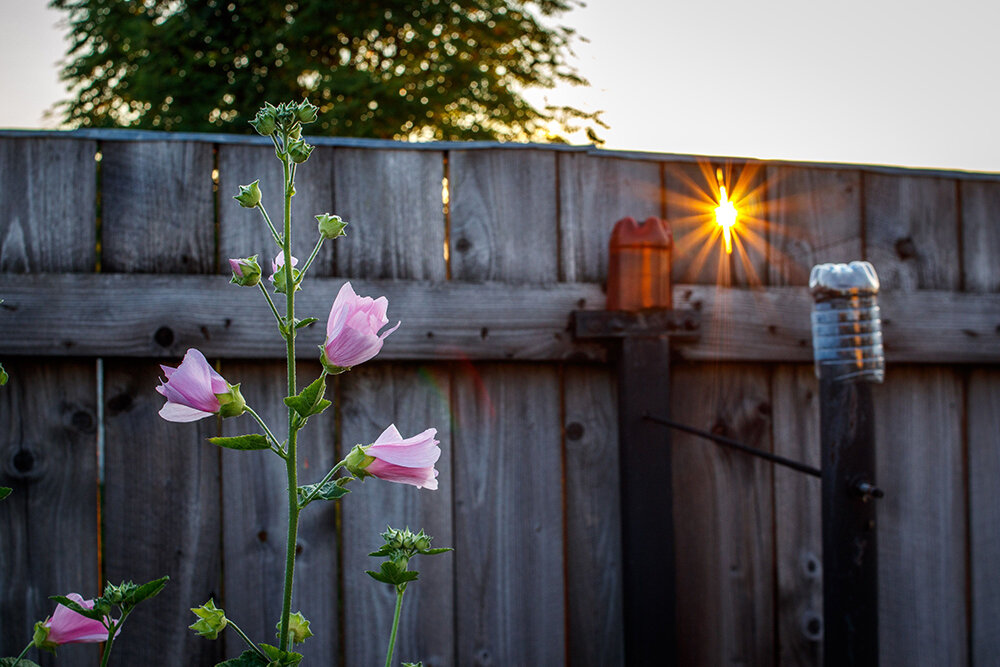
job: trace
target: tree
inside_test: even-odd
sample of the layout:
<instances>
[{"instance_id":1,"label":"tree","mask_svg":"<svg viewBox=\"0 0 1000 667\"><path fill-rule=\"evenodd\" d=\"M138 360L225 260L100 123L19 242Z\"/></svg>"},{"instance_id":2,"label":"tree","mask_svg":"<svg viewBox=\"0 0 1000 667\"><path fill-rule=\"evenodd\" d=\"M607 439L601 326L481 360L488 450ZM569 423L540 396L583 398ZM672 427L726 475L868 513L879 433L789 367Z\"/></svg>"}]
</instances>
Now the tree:
<instances>
[{"instance_id":1,"label":"tree","mask_svg":"<svg viewBox=\"0 0 1000 667\"><path fill-rule=\"evenodd\" d=\"M264 103L307 98L321 109L315 132L332 135L404 139L477 139L562 141L562 133L585 127L593 140L599 115L568 107L535 108L521 93L529 87L552 88L556 83L587 84L569 62L574 30L549 23L580 0L294 0L251 2L229 0L52 0L51 5L66 12L72 40L62 74L73 98L59 106L66 124L78 127L123 127L182 131L252 131L247 123Z\"/></svg>"}]
</instances>

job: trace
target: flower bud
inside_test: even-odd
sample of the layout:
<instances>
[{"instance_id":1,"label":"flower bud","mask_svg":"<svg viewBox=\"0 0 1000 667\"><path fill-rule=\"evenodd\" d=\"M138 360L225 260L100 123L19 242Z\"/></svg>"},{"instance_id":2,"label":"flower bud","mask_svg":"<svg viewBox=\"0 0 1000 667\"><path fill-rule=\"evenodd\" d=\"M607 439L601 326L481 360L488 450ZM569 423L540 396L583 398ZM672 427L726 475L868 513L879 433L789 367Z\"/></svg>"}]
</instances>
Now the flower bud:
<instances>
[{"instance_id":1,"label":"flower bud","mask_svg":"<svg viewBox=\"0 0 1000 667\"><path fill-rule=\"evenodd\" d=\"M344 460L346 469L354 476L360 479L370 475L365 469L376 459L365 454L364 447L360 444L355 446Z\"/></svg>"},{"instance_id":2,"label":"flower bud","mask_svg":"<svg viewBox=\"0 0 1000 667\"><path fill-rule=\"evenodd\" d=\"M243 208L254 208L261 202L261 193L259 187L259 179L248 185L240 186L238 195L233 197Z\"/></svg>"},{"instance_id":3,"label":"flower bud","mask_svg":"<svg viewBox=\"0 0 1000 667\"><path fill-rule=\"evenodd\" d=\"M289 142L287 151L292 160L298 164L304 163L309 157L314 147L300 139Z\"/></svg>"},{"instance_id":4,"label":"flower bud","mask_svg":"<svg viewBox=\"0 0 1000 667\"><path fill-rule=\"evenodd\" d=\"M220 407L218 414L224 418L239 416L246 411L246 403L240 392L240 384L236 384L231 386L229 391L224 393L216 394Z\"/></svg>"},{"instance_id":5,"label":"flower bud","mask_svg":"<svg viewBox=\"0 0 1000 667\"><path fill-rule=\"evenodd\" d=\"M297 122L296 114L297 106L295 103L282 103L277 107L276 114L276 119L279 126L286 129L290 128L293 122Z\"/></svg>"},{"instance_id":6,"label":"flower bud","mask_svg":"<svg viewBox=\"0 0 1000 667\"><path fill-rule=\"evenodd\" d=\"M331 240L341 236L346 236L344 229L348 223L344 222L339 216L326 213L315 216L318 223L319 234L326 239Z\"/></svg>"},{"instance_id":7,"label":"flower bud","mask_svg":"<svg viewBox=\"0 0 1000 667\"><path fill-rule=\"evenodd\" d=\"M298 104L296 111L296 117L303 124L315 122L317 119L317 114L318 108L307 101L309 100L304 100Z\"/></svg>"},{"instance_id":8,"label":"flower bud","mask_svg":"<svg viewBox=\"0 0 1000 667\"><path fill-rule=\"evenodd\" d=\"M259 283L261 275L261 269L257 261L257 255L248 258L228 259L233 273L231 283L241 286L253 287Z\"/></svg>"},{"instance_id":9,"label":"flower bud","mask_svg":"<svg viewBox=\"0 0 1000 667\"><path fill-rule=\"evenodd\" d=\"M213 640L217 638L219 633L225 628L228 622L224 614L224 610L216 608L214 604L214 600L211 599L199 608L191 608L191 611L200 619L188 627L203 637Z\"/></svg>"},{"instance_id":10,"label":"flower bud","mask_svg":"<svg viewBox=\"0 0 1000 667\"><path fill-rule=\"evenodd\" d=\"M292 644L302 643L308 638L314 636L310 629L310 622L299 611L289 615L288 633ZM279 622L276 626L280 633L281 622Z\"/></svg>"},{"instance_id":11,"label":"flower bud","mask_svg":"<svg viewBox=\"0 0 1000 667\"><path fill-rule=\"evenodd\" d=\"M276 128L275 116L272 111L273 107L269 109L266 107L258 112L255 117L250 123L253 128L262 136L269 136L273 134Z\"/></svg>"}]
</instances>

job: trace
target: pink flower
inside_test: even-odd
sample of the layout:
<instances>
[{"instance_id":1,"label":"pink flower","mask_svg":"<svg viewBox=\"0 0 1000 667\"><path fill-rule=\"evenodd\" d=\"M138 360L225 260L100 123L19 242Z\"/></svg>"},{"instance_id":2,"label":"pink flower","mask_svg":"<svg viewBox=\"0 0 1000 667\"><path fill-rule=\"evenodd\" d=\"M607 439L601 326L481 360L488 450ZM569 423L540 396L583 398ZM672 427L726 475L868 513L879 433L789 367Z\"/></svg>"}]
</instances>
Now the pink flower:
<instances>
[{"instance_id":1,"label":"pink flower","mask_svg":"<svg viewBox=\"0 0 1000 667\"><path fill-rule=\"evenodd\" d=\"M272 270L272 274L269 279L273 283L275 280L275 275L285 266L283 250L277 254L272 261L271 266ZM298 260L296 257L292 256L291 260L291 264L293 268L297 266Z\"/></svg>"},{"instance_id":2,"label":"pink flower","mask_svg":"<svg viewBox=\"0 0 1000 667\"><path fill-rule=\"evenodd\" d=\"M40 625L48 631L44 641L46 645L56 646L69 643L96 643L106 641L108 637L108 629L99 621L90 619L60 604L56 608L53 614ZM71 593L66 596L86 609L92 609L94 605L94 600L84 600L79 594Z\"/></svg>"},{"instance_id":3,"label":"pink flower","mask_svg":"<svg viewBox=\"0 0 1000 667\"><path fill-rule=\"evenodd\" d=\"M245 406L238 385L232 386L210 366L202 353L193 347L187 351L181 364L176 368L160 365L167 380L155 389L168 400L158 414L167 421L180 422L191 422L223 411L223 417L241 414Z\"/></svg>"},{"instance_id":4,"label":"pink flower","mask_svg":"<svg viewBox=\"0 0 1000 667\"><path fill-rule=\"evenodd\" d=\"M381 349L385 338L399 327L400 323L379 335L378 331L388 324L386 314L388 302L384 296L376 299L358 296L348 282L343 285L332 306L327 325L327 334L323 349L322 360L329 373L339 373L374 357Z\"/></svg>"},{"instance_id":5,"label":"pink flower","mask_svg":"<svg viewBox=\"0 0 1000 667\"><path fill-rule=\"evenodd\" d=\"M438 489L437 479L438 471L433 467L441 454L435 428L428 429L417 435L404 439L394 425L390 425L373 444L366 447L358 447L348 458L347 468L354 474L371 475L387 481L410 484L419 488Z\"/></svg>"}]
</instances>

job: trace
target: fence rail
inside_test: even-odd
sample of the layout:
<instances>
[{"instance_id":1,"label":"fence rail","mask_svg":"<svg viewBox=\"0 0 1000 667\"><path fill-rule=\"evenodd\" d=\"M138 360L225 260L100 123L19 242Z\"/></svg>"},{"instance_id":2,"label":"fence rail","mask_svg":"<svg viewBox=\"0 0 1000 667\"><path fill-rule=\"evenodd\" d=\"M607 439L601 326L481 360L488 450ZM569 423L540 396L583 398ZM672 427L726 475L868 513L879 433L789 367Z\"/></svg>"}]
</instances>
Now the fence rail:
<instances>
[{"instance_id":1,"label":"fence rail","mask_svg":"<svg viewBox=\"0 0 1000 667\"><path fill-rule=\"evenodd\" d=\"M445 144L419 146L323 139L301 171L295 203L304 253L313 213L336 212L349 221L348 236L316 258L301 309L322 319L343 279L364 293L388 295L391 318L403 320L379 359L340 377L329 390L336 409L311 421L304 449L308 477L394 421L403 433L436 425L442 444L441 487L435 494L369 482L334 508L305 514L295 603L321 632L304 647L310 664L366 665L376 662L393 607L389 594L361 577L385 522L423 528L457 552L431 560L410 597L397 655L434 665L622 664L621 546L615 378L604 348L572 340L571 311L602 308L609 231L619 217L666 216L674 226L674 306L699 311L700 339L680 346L672 368L670 413L675 420L819 467L818 393L810 362L808 270L816 262L870 259L881 276L888 382L875 390L879 500L879 619L882 664L990 664L1000 650L1000 591L992 571L1000 556L1000 268L1000 176L845 165L810 165L557 147ZM254 637L273 636L283 555L282 474L262 455L216 450L204 438L238 431L234 420L178 425L158 420L157 365L197 345L263 414L281 403L281 349L255 328L270 325L267 308L225 281L226 257L266 252L269 235L229 198L239 184L260 178L266 202L277 200L272 150L252 138L106 131L43 133L1 131L0 141L0 342L0 357L13 379L0 392L0 483L15 490L0 506L0 655L16 654L50 608L49 593L95 593L103 579L172 577L167 590L134 616L115 650L115 664L201 665L239 652L237 642L200 640L186 629L189 608L212 596ZM820 664L822 617L818 481L675 433L673 440L679 649L681 664ZM717 168L741 198L740 244L731 259L711 233L711 197ZM303 336L300 377L315 375L320 323ZM94 647L65 647L59 665L94 664Z\"/></svg>"}]
</instances>

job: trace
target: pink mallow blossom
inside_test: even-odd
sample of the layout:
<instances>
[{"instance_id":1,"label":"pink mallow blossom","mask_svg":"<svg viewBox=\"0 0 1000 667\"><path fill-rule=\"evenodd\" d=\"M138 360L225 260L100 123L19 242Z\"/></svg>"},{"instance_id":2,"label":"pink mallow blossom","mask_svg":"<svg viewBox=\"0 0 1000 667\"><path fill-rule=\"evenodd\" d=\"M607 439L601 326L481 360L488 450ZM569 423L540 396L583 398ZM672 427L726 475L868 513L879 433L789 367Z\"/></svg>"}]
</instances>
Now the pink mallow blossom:
<instances>
[{"instance_id":1,"label":"pink mallow blossom","mask_svg":"<svg viewBox=\"0 0 1000 667\"><path fill-rule=\"evenodd\" d=\"M372 445L360 448L367 458L364 472L387 481L409 484L421 488L436 490L438 486L437 477L439 472L433 467L441 454L435 428L430 428L414 436L404 439L394 425L390 425Z\"/></svg>"},{"instance_id":2,"label":"pink mallow blossom","mask_svg":"<svg viewBox=\"0 0 1000 667\"><path fill-rule=\"evenodd\" d=\"M55 646L71 643L96 643L106 641L108 637L108 629L99 621L90 619L60 604L56 608L52 615L40 625L48 631L43 643L49 646ZM84 600L79 594L71 593L66 596L86 609L92 609L94 605L94 600Z\"/></svg>"},{"instance_id":3,"label":"pink mallow blossom","mask_svg":"<svg viewBox=\"0 0 1000 667\"><path fill-rule=\"evenodd\" d=\"M358 296L348 281L340 290L332 306L327 323L327 333L323 349L322 360L329 373L338 373L369 360L378 354L382 347L384 339L398 328L400 323L380 334L378 332L389 323L386 314L388 303L384 296L376 298Z\"/></svg>"},{"instance_id":4,"label":"pink mallow blossom","mask_svg":"<svg viewBox=\"0 0 1000 667\"><path fill-rule=\"evenodd\" d=\"M238 392L238 388L234 388L217 372L211 367L204 356L199 350L192 348L187 351L180 365L176 368L160 365L166 379L155 389L168 400L158 413L165 420L175 422L190 422L219 413L223 404L230 404Z\"/></svg>"},{"instance_id":5,"label":"pink mallow blossom","mask_svg":"<svg viewBox=\"0 0 1000 667\"><path fill-rule=\"evenodd\" d=\"M272 283L275 281L275 277L285 264L284 255L283 251L277 254L272 261L271 265L272 271L272 275L268 278ZM291 260L291 265L294 269L298 263L298 259L292 255Z\"/></svg>"}]
</instances>

